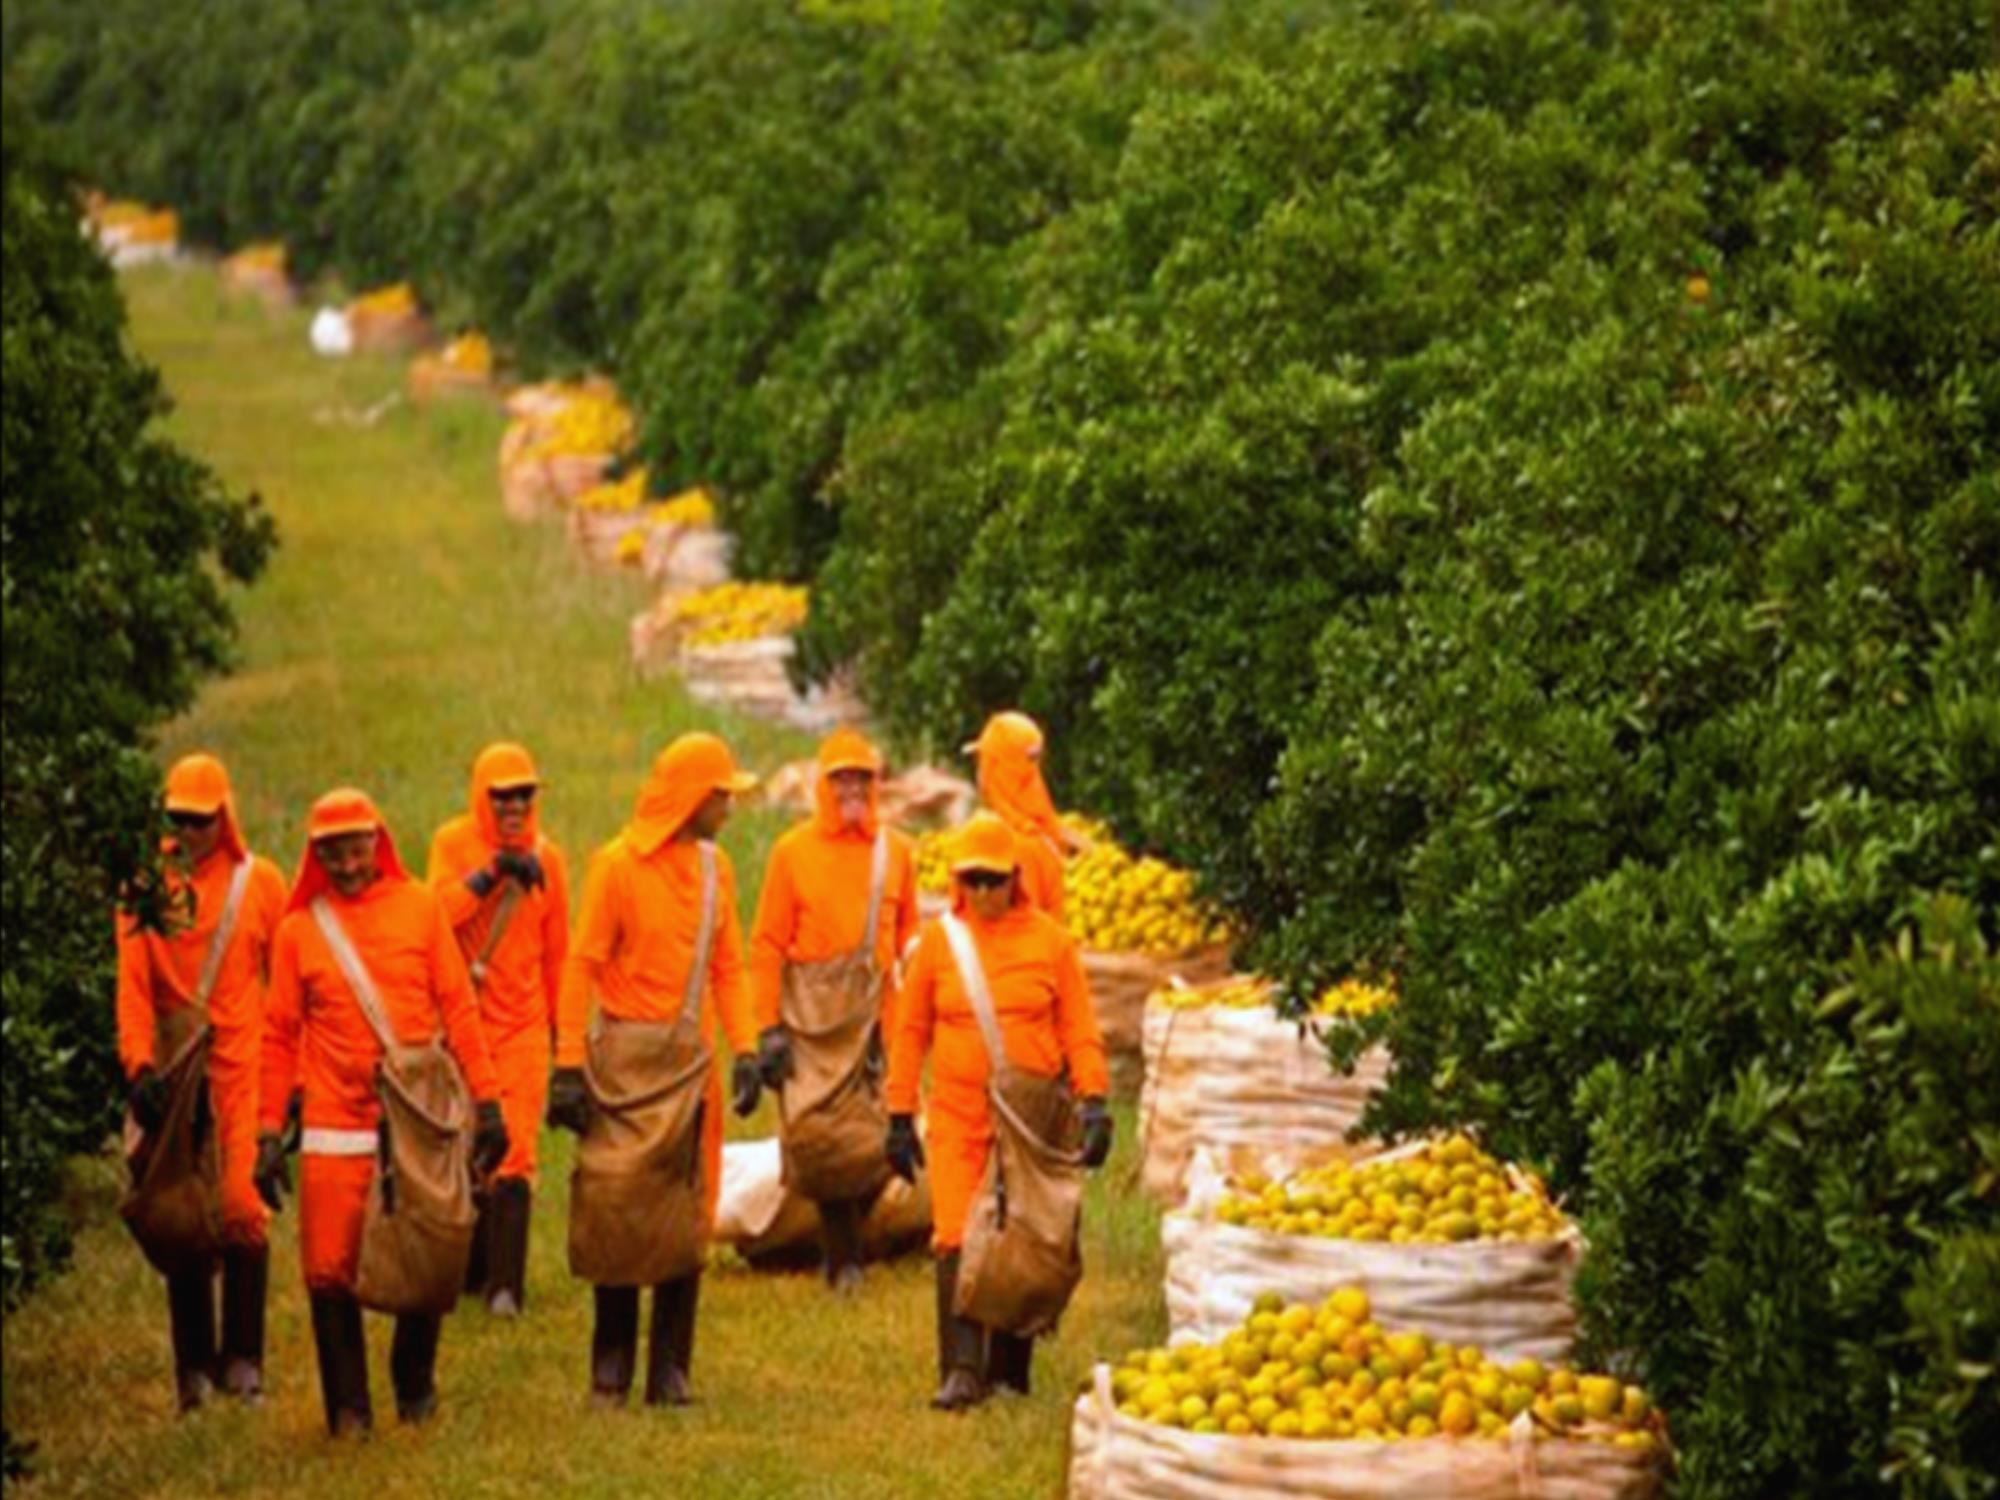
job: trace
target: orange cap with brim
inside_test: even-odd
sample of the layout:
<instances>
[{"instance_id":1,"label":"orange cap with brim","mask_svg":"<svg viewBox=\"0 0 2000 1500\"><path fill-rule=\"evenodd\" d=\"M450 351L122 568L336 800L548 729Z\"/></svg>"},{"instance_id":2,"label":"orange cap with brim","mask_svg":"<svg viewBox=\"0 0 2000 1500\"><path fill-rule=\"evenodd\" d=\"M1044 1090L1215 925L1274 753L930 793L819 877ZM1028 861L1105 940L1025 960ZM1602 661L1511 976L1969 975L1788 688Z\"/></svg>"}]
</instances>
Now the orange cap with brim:
<instances>
[{"instance_id":1,"label":"orange cap with brim","mask_svg":"<svg viewBox=\"0 0 2000 1500\"><path fill-rule=\"evenodd\" d=\"M758 777L740 768L725 741L708 732L692 732L678 737L656 756L623 837L644 857L674 835L713 791L745 792L757 785Z\"/></svg>"},{"instance_id":2,"label":"orange cap with brim","mask_svg":"<svg viewBox=\"0 0 2000 1500\"><path fill-rule=\"evenodd\" d=\"M954 875L970 871L983 871L1003 875L1015 872L1019 864L1018 844L1014 833L1000 817L989 812L980 812L967 821L953 839L949 866Z\"/></svg>"},{"instance_id":3,"label":"orange cap with brim","mask_svg":"<svg viewBox=\"0 0 2000 1500\"><path fill-rule=\"evenodd\" d=\"M875 746L860 732L851 728L839 728L828 735L818 748L816 759L818 769L824 776L843 771L862 771L879 775L882 768L881 755Z\"/></svg>"},{"instance_id":4,"label":"orange cap with brim","mask_svg":"<svg viewBox=\"0 0 2000 1500\"><path fill-rule=\"evenodd\" d=\"M997 752L1017 754L1029 758L1038 758L1044 746L1044 734L1040 726L1028 715L1016 710L1007 710L995 714L989 718L978 737L961 748L967 753L983 756Z\"/></svg>"},{"instance_id":5,"label":"orange cap with brim","mask_svg":"<svg viewBox=\"0 0 2000 1500\"><path fill-rule=\"evenodd\" d=\"M309 813L307 831L309 841L315 842L322 839L350 833L379 831L382 826L381 815L365 792L352 788L339 788L325 794L314 803Z\"/></svg>"},{"instance_id":6,"label":"orange cap with brim","mask_svg":"<svg viewBox=\"0 0 2000 1500\"><path fill-rule=\"evenodd\" d=\"M219 812L229 800L231 788L226 770L217 758L197 752L183 758L170 767L165 783L164 806L168 812L183 812L206 816Z\"/></svg>"}]
</instances>

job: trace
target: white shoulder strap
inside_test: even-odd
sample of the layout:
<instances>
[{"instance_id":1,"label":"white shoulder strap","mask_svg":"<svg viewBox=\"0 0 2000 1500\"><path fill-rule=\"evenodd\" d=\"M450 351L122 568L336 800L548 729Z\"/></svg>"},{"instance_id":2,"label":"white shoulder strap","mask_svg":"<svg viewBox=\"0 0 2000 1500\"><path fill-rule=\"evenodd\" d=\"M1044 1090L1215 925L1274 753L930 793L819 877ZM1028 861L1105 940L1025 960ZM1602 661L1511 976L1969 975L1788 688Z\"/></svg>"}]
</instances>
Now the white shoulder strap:
<instances>
[{"instance_id":1,"label":"white shoulder strap","mask_svg":"<svg viewBox=\"0 0 2000 1500\"><path fill-rule=\"evenodd\" d=\"M941 920L960 979L972 1007L992 1066L997 1069L1007 1061L991 991L970 931L956 913L946 913Z\"/></svg>"},{"instance_id":2,"label":"white shoulder strap","mask_svg":"<svg viewBox=\"0 0 2000 1500\"><path fill-rule=\"evenodd\" d=\"M876 951L881 909L886 883L889 847L889 834L886 826L880 826L873 845L868 905L860 956L865 959L872 959Z\"/></svg>"},{"instance_id":3,"label":"white shoulder strap","mask_svg":"<svg viewBox=\"0 0 2000 1500\"><path fill-rule=\"evenodd\" d=\"M385 1008L369 972L341 922L323 895L311 901L309 909L338 966L353 992L368 1022L386 1051L393 1051L399 1044L389 1024Z\"/></svg>"},{"instance_id":4,"label":"white shoulder strap","mask_svg":"<svg viewBox=\"0 0 2000 1500\"><path fill-rule=\"evenodd\" d=\"M718 864L716 848L712 841L700 840L698 846L701 860L702 882L700 915L694 960L690 970L684 1000L684 1015L698 1024L701 998L706 987L717 912Z\"/></svg>"},{"instance_id":5,"label":"white shoulder strap","mask_svg":"<svg viewBox=\"0 0 2000 1500\"><path fill-rule=\"evenodd\" d=\"M192 999L193 1006L205 1011L219 976L221 966L239 920L253 866L253 857L247 851L233 869L222 912L205 953Z\"/></svg>"}]
</instances>

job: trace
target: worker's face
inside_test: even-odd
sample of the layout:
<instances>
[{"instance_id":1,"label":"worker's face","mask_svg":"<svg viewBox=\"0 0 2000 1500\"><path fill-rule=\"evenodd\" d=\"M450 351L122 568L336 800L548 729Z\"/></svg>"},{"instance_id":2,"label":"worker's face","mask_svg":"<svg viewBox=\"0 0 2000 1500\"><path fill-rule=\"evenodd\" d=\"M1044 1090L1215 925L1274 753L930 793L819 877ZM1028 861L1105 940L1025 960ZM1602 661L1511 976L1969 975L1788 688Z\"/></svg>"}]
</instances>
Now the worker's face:
<instances>
[{"instance_id":1,"label":"worker's face","mask_svg":"<svg viewBox=\"0 0 2000 1500\"><path fill-rule=\"evenodd\" d=\"M858 828L864 824L868 814L874 777L870 771L859 769L842 769L830 773L829 780L835 805L844 826Z\"/></svg>"},{"instance_id":2,"label":"worker's face","mask_svg":"<svg viewBox=\"0 0 2000 1500\"><path fill-rule=\"evenodd\" d=\"M491 789L488 794L489 802L494 814L496 829L502 839L511 840L525 837L537 790L533 785Z\"/></svg>"},{"instance_id":3,"label":"worker's face","mask_svg":"<svg viewBox=\"0 0 2000 1500\"><path fill-rule=\"evenodd\" d=\"M1017 874L1002 876L983 871L966 871L959 876L959 882L967 897L967 903L973 915L983 920L995 920L1004 915L1012 905Z\"/></svg>"},{"instance_id":4,"label":"worker's face","mask_svg":"<svg viewBox=\"0 0 2000 1500\"><path fill-rule=\"evenodd\" d=\"M686 828L693 837L701 839L712 839L717 836L728 820L733 805L733 794L725 789L718 788L710 792L689 819Z\"/></svg>"},{"instance_id":5,"label":"worker's face","mask_svg":"<svg viewBox=\"0 0 2000 1500\"><path fill-rule=\"evenodd\" d=\"M197 864L209 856L219 846L221 834L221 818L219 812L203 814L183 811L171 811L168 815L180 853L190 864Z\"/></svg>"},{"instance_id":6,"label":"worker's face","mask_svg":"<svg viewBox=\"0 0 2000 1500\"><path fill-rule=\"evenodd\" d=\"M356 897L378 878L377 848L378 840L375 831L360 831L321 838L312 844L314 856L335 890L345 897Z\"/></svg>"}]
</instances>

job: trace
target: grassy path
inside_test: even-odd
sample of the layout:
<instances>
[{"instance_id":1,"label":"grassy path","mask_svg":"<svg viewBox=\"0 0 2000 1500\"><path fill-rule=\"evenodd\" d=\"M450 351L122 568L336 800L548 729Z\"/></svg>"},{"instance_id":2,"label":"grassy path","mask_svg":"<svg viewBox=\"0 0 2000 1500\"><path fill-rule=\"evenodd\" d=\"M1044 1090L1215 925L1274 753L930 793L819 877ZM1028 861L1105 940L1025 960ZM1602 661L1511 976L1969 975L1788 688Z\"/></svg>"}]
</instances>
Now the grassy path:
<instances>
[{"instance_id":1,"label":"grassy path","mask_svg":"<svg viewBox=\"0 0 2000 1500\"><path fill-rule=\"evenodd\" d=\"M51 1496L671 1495L678 1497L1045 1497L1059 1492L1068 1396L1092 1358L1163 1332L1154 1219L1125 1193L1133 1161L1130 1111L1087 1214L1087 1278L1063 1330L1038 1361L1036 1395L956 1420L923 1409L933 1376L929 1268L920 1258L875 1272L858 1300L832 1303L812 1276L719 1268L705 1282L694 1373L701 1404L686 1412L591 1413L584 1398L589 1296L562 1264L564 1143L548 1136L525 1320L502 1326L470 1306L448 1322L440 1361L441 1415L421 1431L386 1426L366 1445L335 1448L323 1439L291 1211L277 1221L265 1407L253 1413L219 1406L185 1422L172 1416L163 1291L115 1220L116 1173L108 1162L79 1163L73 1194L85 1227L74 1269L5 1321L4 1406L8 1428L40 1443L31 1494ZM208 271L152 271L126 280L136 337L180 403L173 428L235 484L259 488L281 525L283 545L268 576L239 600L243 664L165 734L162 754L209 746L232 765L252 843L293 866L306 804L328 786L352 781L376 794L408 858L421 862L431 829L461 806L470 757L490 738L517 737L534 749L549 780L547 827L578 861L621 823L650 754L683 727L717 727L760 770L810 750L799 736L699 709L667 686L637 683L625 666L624 623L642 599L632 581L585 573L552 527L515 527L501 516L492 465L501 419L487 407L391 408L370 426L356 419L399 385L400 367L384 361L323 362L307 352L303 320L225 301ZM784 817L747 810L724 835L752 901L765 850ZM387 1320L369 1319L378 1411L387 1409ZM767 1109L746 1133L774 1129Z\"/></svg>"}]
</instances>

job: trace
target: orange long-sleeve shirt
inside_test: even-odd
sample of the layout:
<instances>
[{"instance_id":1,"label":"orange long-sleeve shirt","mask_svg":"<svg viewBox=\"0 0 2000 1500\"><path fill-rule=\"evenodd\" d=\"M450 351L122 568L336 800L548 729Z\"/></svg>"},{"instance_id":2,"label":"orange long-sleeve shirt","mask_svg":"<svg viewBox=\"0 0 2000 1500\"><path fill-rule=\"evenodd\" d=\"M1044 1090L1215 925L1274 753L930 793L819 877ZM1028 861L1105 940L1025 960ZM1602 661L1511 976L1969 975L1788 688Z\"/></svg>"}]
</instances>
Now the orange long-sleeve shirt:
<instances>
[{"instance_id":1,"label":"orange long-sleeve shirt","mask_svg":"<svg viewBox=\"0 0 2000 1500\"><path fill-rule=\"evenodd\" d=\"M1022 888L1034 906L1059 923L1064 920L1065 900L1065 868L1062 857L1046 835L1031 828L1016 827Z\"/></svg>"},{"instance_id":2,"label":"orange long-sleeve shirt","mask_svg":"<svg viewBox=\"0 0 2000 1500\"><path fill-rule=\"evenodd\" d=\"M1075 1091L1083 1096L1107 1094L1109 1083L1105 1054L1076 942L1053 918L1023 902L992 923L965 915L991 991L1007 1057L1013 1065L1045 1077L1057 1076L1067 1066ZM991 1130L986 1090L990 1065L974 1011L963 987L941 921L925 924L905 974L890 1055L885 1101L892 1113L915 1113L925 1054L931 1054L930 1118L935 1125L955 1123L971 1131Z\"/></svg>"},{"instance_id":3,"label":"orange long-sleeve shirt","mask_svg":"<svg viewBox=\"0 0 2000 1500\"><path fill-rule=\"evenodd\" d=\"M785 965L816 962L853 953L861 944L865 931L875 836L854 828L830 834L814 820L788 830L774 845L766 869L750 941L749 978L752 1003L759 1029L778 1025ZM885 1039L894 1024L894 963L917 931L919 921L913 844L905 835L890 829L882 903L879 911L875 957L884 979L881 1022Z\"/></svg>"},{"instance_id":4,"label":"orange long-sleeve shirt","mask_svg":"<svg viewBox=\"0 0 2000 1500\"><path fill-rule=\"evenodd\" d=\"M600 848L591 860L559 997L555 1062L558 1067L583 1066L593 994L607 1015L622 1019L673 1020L681 1014L696 947L700 919L702 875L699 845L668 839L642 857L622 835ZM713 1041L719 1025L733 1053L755 1051L757 1030L745 983L744 948L733 863L719 847L716 914L707 981L700 1004L701 1032Z\"/></svg>"},{"instance_id":5,"label":"orange long-sleeve shirt","mask_svg":"<svg viewBox=\"0 0 2000 1500\"><path fill-rule=\"evenodd\" d=\"M367 1129L376 1125L380 1107L373 1082L383 1049L308 909L291 910L279 925L274 946L263 1050L261 1113L265 1130L278 1130L295 1081L304 1091L303 1123L310 1128ZM334 893L327 897L374 982L396 1037L406 1045L417 1045L442 1033L476 1100L497 1100L499 1087L457 940L434 892L415 880L384 878L351 900Z\"/></svg>"},{"instance_id":6,"label":"orange long-sleeve shirt","mask_svg":"<svg viewBox=\"0 0 2000 1500\"><path fill-rule=\"evenodd\" d=\"M503 937L485 961L485 979L477 994L481 1021L490 1044L497 1046L528 1029L539 1027L552 1034L569 941L568 865L560 848L544 838L536 850L547 881L542 888L521 893ZM427 873L468 963L482 951L499 905L504 882L482 899L465 887L466 876L489 863L494 852L469 817L461 816L440 827L432 842Z\"/></svg>"}]
</instances>

